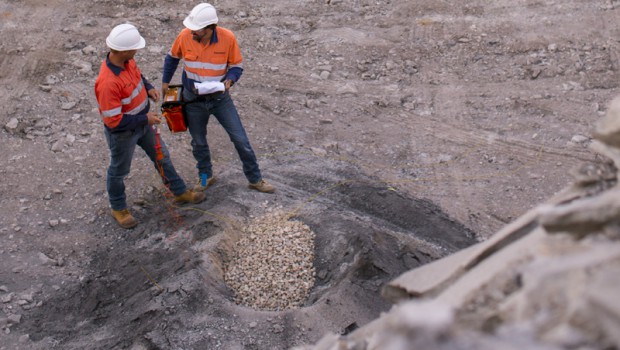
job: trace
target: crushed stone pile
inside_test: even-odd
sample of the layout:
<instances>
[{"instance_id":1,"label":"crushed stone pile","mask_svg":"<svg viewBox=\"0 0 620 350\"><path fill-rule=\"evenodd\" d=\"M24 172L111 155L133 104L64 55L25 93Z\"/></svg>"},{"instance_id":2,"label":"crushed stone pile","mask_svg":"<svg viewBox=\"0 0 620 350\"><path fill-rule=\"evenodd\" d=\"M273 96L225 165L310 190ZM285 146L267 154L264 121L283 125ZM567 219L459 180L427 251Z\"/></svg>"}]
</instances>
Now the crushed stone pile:
<instances>
[{"instance_id":1,"label":"crushed stone pile","mask_svg":"<svg viewBox=\"0 0 620 350\"><path fill-rule=\"evenodd\" d=\"M235 293L235 303L256 309L267 310L281 310L297 308L301 306L314 285L315 271L313 266L314 256L314 232L302 222L289 219L286 214L280 209L269 212L264 216L256 219L243 229L242 237L236 244L232 259L225 268L224 278L226 283Z\"/></svg>"}]
</instances>

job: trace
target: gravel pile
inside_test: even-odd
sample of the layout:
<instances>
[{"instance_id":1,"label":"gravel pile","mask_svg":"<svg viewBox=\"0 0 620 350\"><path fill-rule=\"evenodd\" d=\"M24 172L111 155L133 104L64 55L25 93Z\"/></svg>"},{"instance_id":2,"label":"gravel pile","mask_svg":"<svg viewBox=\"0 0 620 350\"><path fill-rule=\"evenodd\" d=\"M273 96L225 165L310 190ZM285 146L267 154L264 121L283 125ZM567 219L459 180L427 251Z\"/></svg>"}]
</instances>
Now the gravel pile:
<instances>
[{"instance_id":1,"label":"gravel pile","mask_svg":"<svg viewBox=\"0 0 620 350\"><path fill-rule=\"evenodd\" d=\"M268 213L264 216L253 221L243 231L243 237L236 244L232 259L226 267L224 278L229 287L235 291L235 303L260 310L280 310L297 308L301 306L314 284L315 272L313 265L314 257L314 239L315 235L308 226L298 221L291 221L281 210Z\"/></svg>"}]
</instances>

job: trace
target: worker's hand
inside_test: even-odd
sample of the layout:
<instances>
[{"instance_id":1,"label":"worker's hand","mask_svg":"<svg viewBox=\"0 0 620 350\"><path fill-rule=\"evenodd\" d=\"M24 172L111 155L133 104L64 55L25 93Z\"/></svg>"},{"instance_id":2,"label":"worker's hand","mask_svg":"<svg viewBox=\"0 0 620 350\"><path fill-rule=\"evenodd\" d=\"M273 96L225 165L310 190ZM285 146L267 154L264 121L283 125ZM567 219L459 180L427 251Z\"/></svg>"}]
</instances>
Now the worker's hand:
<instances>
[{"instance_id":1,"label":"worker's hand","mask_svg":"<svg viewBox=\"0 0 620 350\"><path fill-rule=\"evenodd\" d=\"M160 95L159 91L154 88L150 90L148 90L148 95L154 102L158 102L160 97Z\"/></svg>"},{"instance_id":2,"label":"worker's hand","mask_svg":"<svg viewBox=\"0 0 620 350\"><path fill-rule=\"evenodd\" d=\"M148 124L148 125L161 124L162 121L160 117L153 112L149 112L148 114L147 112Z\"/></svg>"},{"instance_id":3,"label":"worker's hand","mask_svg":"<svg viewBox=\"0 0 620 350\"><path fill-rule=\"evenodd\" d=\"M166 95L169 88L169 84L167 83L162 83L162 96L165 96Z\"/></svg>"},{"instance_id":4,"label":"worker's hand","mask_svg":"<svg viewBox=\"0 0 620 350\"><path fill-rule=\"evenodd\" d=\"M228 91L233 84L233 81L229 79L228 79L223 82L225 86L225 90Z\"/></svg>"}]
</instances>

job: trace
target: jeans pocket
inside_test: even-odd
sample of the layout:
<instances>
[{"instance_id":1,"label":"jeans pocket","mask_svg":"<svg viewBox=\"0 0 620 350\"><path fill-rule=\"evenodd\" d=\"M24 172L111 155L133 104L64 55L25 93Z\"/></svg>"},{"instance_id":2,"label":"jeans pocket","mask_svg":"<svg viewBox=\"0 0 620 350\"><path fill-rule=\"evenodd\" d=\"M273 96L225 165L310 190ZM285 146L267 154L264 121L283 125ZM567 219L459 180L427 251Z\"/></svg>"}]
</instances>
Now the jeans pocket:
<instances>
[{"instance_id":1,"label":"jeans pocket","mask_svg":"<svg viewBox=\"0 0 620 350\"><path fill-rule=\"evenodd\" d=\"M221 102L226 100L231 98L228 92L226 91L219 94L214 100L217 102Z\"/></svg>"}]
</instances>

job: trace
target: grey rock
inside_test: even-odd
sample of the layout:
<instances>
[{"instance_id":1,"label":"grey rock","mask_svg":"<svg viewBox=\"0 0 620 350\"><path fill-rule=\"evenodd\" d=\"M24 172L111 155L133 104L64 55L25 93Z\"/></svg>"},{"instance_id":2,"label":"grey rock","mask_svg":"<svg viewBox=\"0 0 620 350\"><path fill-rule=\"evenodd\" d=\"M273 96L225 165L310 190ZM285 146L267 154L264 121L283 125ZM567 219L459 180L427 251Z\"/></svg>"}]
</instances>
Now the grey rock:
<instances>
[{"instance_id":1,"label":"grey rock","mask_svg":"<svg viewBox=\"0 0 620 350\"><path fill-rule=\"evenodd\" d=\"M607 223L615 221L620 215L620 189L612 189L597 196L575 201L566 205L550 206L541 206L539 210L539 216L538 220L543 227L549 232L569 232L578 235L582 235L596 232L603 228Z\"/></svg>"},{"instance_id":2,"label":"grey rock","mask_svg":"<svg viewBox=\"0 0 620 350\"><path fill-rule=\"evenodd\" d=\"M41 263L46 266L55 266L57 265L57 261L51 258L44 254L45 253L40 252L38 256Z\"/></svg>"},{"instance_id":3,"label":"grey rock","mask_svg":"<svg viewBox=\"0 0 620 350\"><path fill-rule=\"evenodd\" d=\"M588 141L589 141L589 137L581 135L575 135L571 138L571 142L578 143L584 143Z\"/></svg>"},{"instance_id":4,"label":"grey rock","mask_svg":"<svg viewBox=\"0 0 620 350\"><path fill-rule=\"evenodd\" d=\"M19 324L21 323L22 315L18 314L12 314L7 317L8 322L11 324Z\"/></svg>"},{"instance_id":5,"label":"grey rock","mask_svg":"<svg viewBox=\"0 0 620 350\"><path fill-rule=\"evenodd\" d=\"M52 144L51 149L54 152L60 152L63 150L64 146L64 139L63 141L62 139L57 141Z\"/></svg>"},{"instance_id":6,"label":"grey rock","mask_svg":"<svg viewBox=\"0 0 620 350\"><path fill-rule=\"evenodd\" d=\"M74 108L77 104L77 102L73 101L69 102L67 102L62 104L61 107L61 109L66 110L70 110Z\"/></svg>"},{"instance_id":7,"label":"grey rock","mask_svg":"<svg viewBox=\"0 0 620 350\"><path fill-rule=\"evenodd\" d=\"M3 303L7 303L11 302L12 299L14 295L14 293L10 293L6 295L2 295L4 296L0 297L0 301Z\"/></svg>"},{"instance_id":8,"label":"grey rock","mask_svg":"<svg viewBox=\"0 0 620 350\"><path fill-rule=\"evenodd\" d=\"M17 129L19 122L17 118L11 118L7 124L5 124L5 129L8 131L13 131Z\"/></svg>"},{"instance_id":9,"label":"grey rock","mask_svg":"<svg viewBox=\"0 0 620 350\"><path fill-rule=\"evenodd\" d=\"M593 135L596 139L610 146L620 148L620 97L616 97L611 103L606 116L597 122Z\"/></svg>"}]
</instances>

